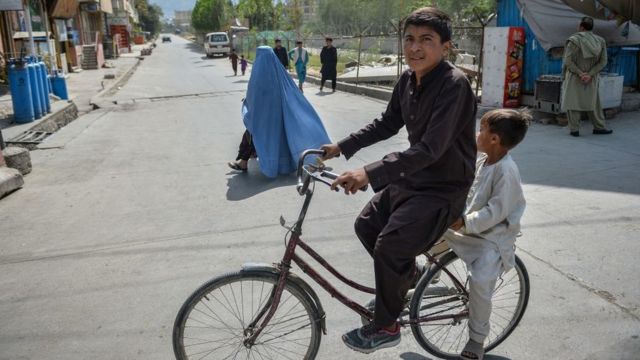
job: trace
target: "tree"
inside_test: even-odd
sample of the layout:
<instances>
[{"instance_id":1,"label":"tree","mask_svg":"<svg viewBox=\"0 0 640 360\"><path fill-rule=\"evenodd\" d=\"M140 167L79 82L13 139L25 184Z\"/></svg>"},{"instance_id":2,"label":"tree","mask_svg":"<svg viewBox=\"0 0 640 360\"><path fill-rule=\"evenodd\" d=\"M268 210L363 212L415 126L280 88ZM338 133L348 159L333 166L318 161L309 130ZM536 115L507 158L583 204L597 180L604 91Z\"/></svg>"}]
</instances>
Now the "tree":
<instances>
[{"instance_id":1,"label":"tree","mask_svg":"<svg viewBox=\"0 0 640 360\"><path fill-rule=\"evenodd\" d=\"M239 0L236 9L237 12L240 17L249 19L249 28L256 28L260 30L269 30L274 28L274 5L272 0Z\"/></svg>"},{"instance_id":2,"label":"tree","mask_svg":"<svg viewBox=\"0 0 640 360\"><path fill-rule=\"evenodd\" d=\"M399 20L407 16L412 11L423 6L436 6L451 16L453 23L457 25L478 25L477 14L484 18L490 13L495 11L496 0L390 0L386 1L376 0L321 0L317 19L311 25L315 31L326 32L349 35L358 34L362 32L378 34L382 33L395 32Z\"/></svg>"},{"instance_id":3,"label":"tree","mask_svg":"<svg viewBox=\"0 0 640 360\"><path fill-rule=\"evenodd\" d=\"M224 0L197 0L197 1L192 12L192 25L195 30L202 32L208 32L224 30L224 28L227 24L227 21L231 15L229 2Z\"/></svg>"},{"instance_id":4,"label":"tree","mask_svg":"<svg viewBox=\"0 0 640 360\"><path fill-rule=\"evenodd\" d=\"M143 31L147 31L154 35L158 34L162 26L161 19L163 15L162 9L157 5L150 5L147 0L139 0L135 2L135 7L138 13L140 26Z\"/></svg>"}]
</instances>

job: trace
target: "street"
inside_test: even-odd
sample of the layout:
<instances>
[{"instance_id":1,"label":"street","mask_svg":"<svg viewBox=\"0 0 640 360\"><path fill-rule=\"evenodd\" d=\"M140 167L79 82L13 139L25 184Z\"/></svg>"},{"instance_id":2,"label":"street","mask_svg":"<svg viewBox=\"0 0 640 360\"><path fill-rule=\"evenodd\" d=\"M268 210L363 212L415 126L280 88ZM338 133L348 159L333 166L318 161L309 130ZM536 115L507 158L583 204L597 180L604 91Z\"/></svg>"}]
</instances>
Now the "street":
<instances>
[{"instance_id":1,"label":"street","mask_svg":"<svg viewBox=\"0 0 640 360\"><path fill-rule=\"evenodd\" d=\"M171 43L161 43L140 65L124 87L101 101L101 108L87 113L48 139L49 148L30 152L34 168L22 189L0 201L0 248L0 359L173 359L171 338L173 322L181 305L196 288L214 276L237 270L247 261L274 263L283 255L285 230L277 223L280 215L293 221L302 204L293 175L270 180L260 173L254 159L247 174L232 172L226 163L234 159L243 129L239 108L250 76L234 76L228 58L206 59L200 46L173 35ZM640 128L638 112L618 114L610 123L615 133L602 137L593 136L586 122L580 139L569 137L567 129L534 123L513 156L521 171L527 205L517 252L526 265L532 283L528 310L515 332L484 359L638 359L640 351L640 287L638 282L640 243ZM301 237L344 274L372 287L373 263L355 236L352 223L373 192L344 196L318 184ZM327 313L327 335L322 338L318 359L433 359L414 340L410 329L403 329L401 345L364 356L345 347L339 336L360 324L360 317L332 298L294 266L294 272L309 281L318 294ZM385 102L343 92L320 93L316 85L306 84L305 94L322 118L332 140L337 141L366 124L385 110ZM398 136L366 149L347 162L343 157L329 162L337 173L360 166L407 147L406 133L403 129ZM340 290L364 304L370 297L339 286Z\"/></svg>"}]
</instances>

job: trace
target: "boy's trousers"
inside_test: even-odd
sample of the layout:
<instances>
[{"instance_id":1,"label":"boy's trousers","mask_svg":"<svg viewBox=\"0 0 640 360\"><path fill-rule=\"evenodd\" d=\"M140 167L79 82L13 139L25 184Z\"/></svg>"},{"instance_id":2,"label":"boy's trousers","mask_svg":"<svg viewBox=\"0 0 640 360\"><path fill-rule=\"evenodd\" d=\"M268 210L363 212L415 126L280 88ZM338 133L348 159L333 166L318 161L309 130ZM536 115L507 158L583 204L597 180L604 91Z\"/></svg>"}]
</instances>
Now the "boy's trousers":
<instances>
[{"instance_id":1,"label":"boy's trousers","mask_svg":"<svg viewBox=\"0 0 640 360\"><path fill-rule=\"evenodd\" d=\"M492 310L492 305L491 301L497 280L504 270L502 258L497 246L493 243L485 239L465 235L451 231L447 231L444 236L449 246L465 263L469 272L469 335L471 339L482 344L490 332L490 317Z\"/></svg>"},{"instance_id":2,"label":"boy's trousers","mask_svg":"<svg viewBox=\"0 0 640 360\"><path fill-rule=\"evenodd\" d=\"M355 225L356 234L374 261L376 295L374 323L378 326L390 326L396 321L405 304L405 297L415 278L415 257L426 251L434 242L440 238L452 221L450 203L434 196L408 191L392 184L375 195L365 207L356 220ZM463 197L460 203L464 204Z\"/></svg>"}]
</instances>

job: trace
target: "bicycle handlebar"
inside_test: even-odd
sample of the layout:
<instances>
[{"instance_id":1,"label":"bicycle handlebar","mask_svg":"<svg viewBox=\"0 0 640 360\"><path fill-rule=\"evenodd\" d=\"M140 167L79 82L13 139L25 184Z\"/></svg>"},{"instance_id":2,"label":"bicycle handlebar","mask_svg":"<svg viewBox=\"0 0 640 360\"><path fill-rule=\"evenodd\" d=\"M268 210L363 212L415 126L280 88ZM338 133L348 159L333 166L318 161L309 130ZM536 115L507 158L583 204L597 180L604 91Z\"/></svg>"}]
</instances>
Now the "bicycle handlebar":
<instances>
[{"instance_id":1,"label":"bicycle handlebar","mask_svg":"<svg viewBox=\"0 0 640 360\"><path fill-rule=\"evenodd\" d=\"M319 149L308 149L303 152L298 160L297 177L298 182L296 188L300 195L305 195L308 189L310 182L311 178L314 178L314 180L318 180L330 186L331 183L320 178L316 176L304 169L304 161L307 156L312 155L321 155L323 156L327 153L323 150ZM322 169L320 173L320 177L325 177L334 180L340 175ZM358 190L367 191L369 185L365 185ZM307 171L307 175L303 180L303 173Z\"/></svg>"}]
</instances>

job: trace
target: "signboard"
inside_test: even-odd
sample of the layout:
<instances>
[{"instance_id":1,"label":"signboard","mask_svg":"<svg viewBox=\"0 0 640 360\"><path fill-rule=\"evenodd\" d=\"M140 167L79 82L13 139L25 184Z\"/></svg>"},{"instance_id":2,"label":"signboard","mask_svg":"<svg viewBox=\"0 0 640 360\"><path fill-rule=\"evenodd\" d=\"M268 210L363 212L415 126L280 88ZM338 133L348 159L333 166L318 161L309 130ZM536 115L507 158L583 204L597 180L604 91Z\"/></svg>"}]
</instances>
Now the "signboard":
<instances>
[{"instance_id":1,"label":"signboard","mask_svg":"<svg viewBox=\"0 0 640 360\"><path fill-rule=\"evenodd\" d=\"M523 62L523 52L525 44L525 35L523 27L511 27L508 33L507 56L504 92L503 106L509 108L514 108L520 106L522 84Z\"/></svg>"},{"instance_id":2,"label":"signboard","mask_svg":"<svg viewBox=\"0 0 640 360\"><path fill-rule=\"evenodd\" d=\"M24 10L22 0L3 0L1 1L0 2L0 11L7 11Z\"/></svg>"}]
</instances>

